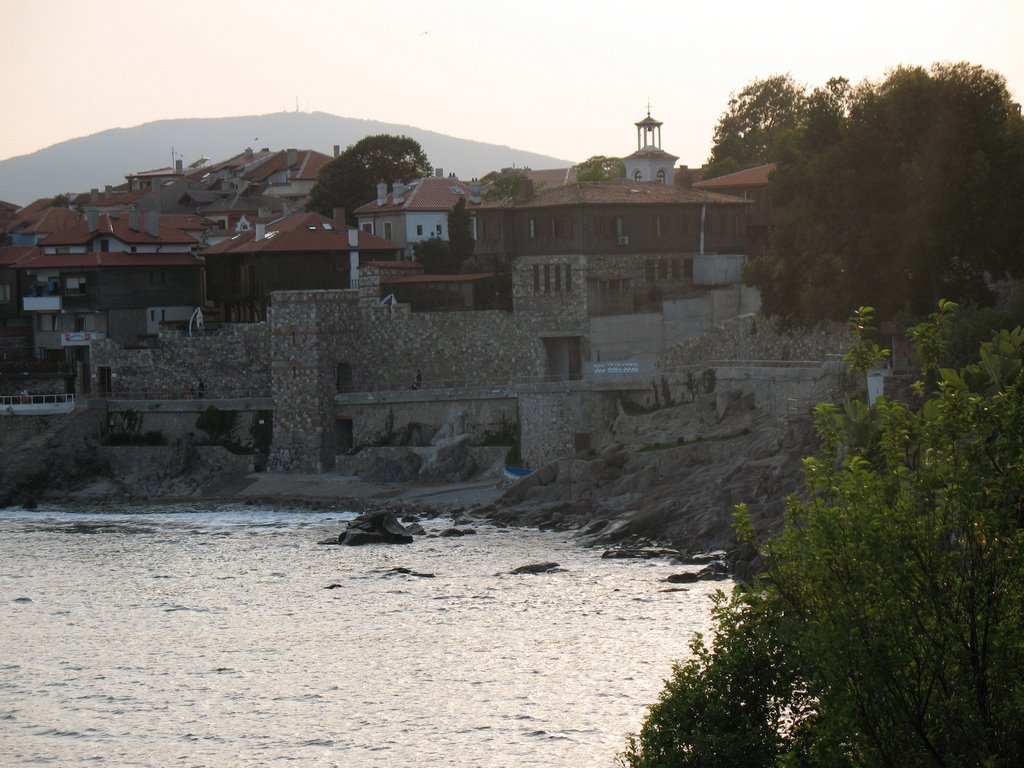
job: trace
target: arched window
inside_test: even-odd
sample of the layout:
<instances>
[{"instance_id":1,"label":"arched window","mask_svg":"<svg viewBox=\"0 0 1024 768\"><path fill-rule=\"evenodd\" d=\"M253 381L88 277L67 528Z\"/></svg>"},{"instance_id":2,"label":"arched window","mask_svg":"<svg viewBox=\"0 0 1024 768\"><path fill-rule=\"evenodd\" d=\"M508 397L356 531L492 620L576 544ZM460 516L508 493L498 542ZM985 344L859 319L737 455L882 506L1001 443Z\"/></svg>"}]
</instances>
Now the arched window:
<instances>
[{"instance_id":1,"label":"arched window","mask_svg":"<svg viewBox=\"0 0 1024 768\"><path fill-rule=\"evenodd\" d=\"M634 173L634 181L638 182L642 182L643 180L643 175L641 170L637 169Z\"/></svg>"},{"instance_id":2,"label":"arched window","mask_svg":"<svg viewBox=\"0 0 1024 768\"><path fill-rule=\"evenodd\" d=\"M657 183L663 184L665 183L666 175L664 169L659 169L656 175L656 179Z\"/></svg>"}]
</instances>

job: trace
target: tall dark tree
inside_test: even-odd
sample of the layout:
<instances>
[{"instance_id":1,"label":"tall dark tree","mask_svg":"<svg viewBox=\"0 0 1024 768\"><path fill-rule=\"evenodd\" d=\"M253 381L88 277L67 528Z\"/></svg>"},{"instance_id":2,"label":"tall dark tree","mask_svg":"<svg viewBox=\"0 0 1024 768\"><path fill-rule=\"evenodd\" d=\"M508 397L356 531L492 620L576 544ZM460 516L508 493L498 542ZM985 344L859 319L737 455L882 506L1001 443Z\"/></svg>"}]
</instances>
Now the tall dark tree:
<instances>
[{"instance_id":1,"label":"tall dark tree","mask_svg":"<svg viewBox=\"0 0 1024 768\"><path fill-rule=\"evenodd\" d=\"M458 264L457 271L459 271L466 262L472 259L474 252L475 242L472 236L471 220L464 197L459 199L448 216L448 229L449 247L453 260Z\"/></svg>"},{"instance_id":2,"label":"tall dark tree","mask_svg":"<svg viewBox=\"0 0 1024 768\"><path fill-rule=\"evenodd\" d=\"M768 258L751 266L748 281L761 288L765 311L793 324L811 324L824 319L842 319L858 305L871 303L883 317L905 312L922 315L942 296L967 304L990 304L990 280L1024 275L1024 125L1000 74L962 63L895 69L883 82L821 89L811 94L801 128L781 142L771 189L777 217Z\"/></svg>"},{"instance_id":3,"label":"tall dark tree","mask_svg":"<svg viewBox=\"0 0 1024 768\"><path fill-rule=\"evenodd\" d=\"M774 161L776 146L785 134L801 124L806 98L804 89L787 74L754 81L738 93L731 95L727 110L720 118L715 130L712 152L703 177L713 178L739 170L764 164Z\"/></svg>"},{"instance_id":4,"label":"tall dark tree","mask_svg":"<svg viewBox=\"0 0 1024 768\"><path fill-rule=\"evenodd\" d=\"M376 185L380 182L391 183L395 181L407 182L430 174L433 170L419 142L409 137L381 134L368 136L348 147L336 158L322 167L307 204L308 209L330 216L335 208L345 208L348 223L355 224L354 209L376 198Z\"/></svg>"}]
</instances>

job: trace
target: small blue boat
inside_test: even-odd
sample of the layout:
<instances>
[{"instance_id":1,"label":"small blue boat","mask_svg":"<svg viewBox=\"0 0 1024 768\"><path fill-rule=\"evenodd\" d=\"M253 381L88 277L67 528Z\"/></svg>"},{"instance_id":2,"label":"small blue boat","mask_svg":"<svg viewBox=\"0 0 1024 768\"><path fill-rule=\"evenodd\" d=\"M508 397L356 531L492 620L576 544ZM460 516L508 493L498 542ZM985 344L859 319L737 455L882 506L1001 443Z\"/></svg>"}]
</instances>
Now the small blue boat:
<instances>
[{"instance_id":1,"label":"small blue boat","mask_svg":"<svg viewBox=\"0 0 1024 768\"><path fill-rule=\"evenodd\" d=\"M527 476L533 472L532 468L504 465L503 470L504 479L510 482L513 482Z\"/></svg>"}]
</instances>

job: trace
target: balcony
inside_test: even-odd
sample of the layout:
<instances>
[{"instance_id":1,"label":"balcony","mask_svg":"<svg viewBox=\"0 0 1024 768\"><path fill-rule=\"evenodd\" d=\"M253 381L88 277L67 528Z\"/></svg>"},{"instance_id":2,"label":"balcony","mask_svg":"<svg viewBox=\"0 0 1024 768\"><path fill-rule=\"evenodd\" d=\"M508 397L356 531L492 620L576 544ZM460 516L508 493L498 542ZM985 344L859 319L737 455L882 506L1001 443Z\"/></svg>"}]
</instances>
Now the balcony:
<instances>
[{"instance_id":1,"label":"balcony","mask_svg":"<svg viewBox=\"0 0 1024 768\"><path fill-rule=\"evenodd\" d=\"M57 295L49 296L27 296L23 298L23 310L29 312L55 312L61 310L61 296Z\"/></svg>"}]
</instances>

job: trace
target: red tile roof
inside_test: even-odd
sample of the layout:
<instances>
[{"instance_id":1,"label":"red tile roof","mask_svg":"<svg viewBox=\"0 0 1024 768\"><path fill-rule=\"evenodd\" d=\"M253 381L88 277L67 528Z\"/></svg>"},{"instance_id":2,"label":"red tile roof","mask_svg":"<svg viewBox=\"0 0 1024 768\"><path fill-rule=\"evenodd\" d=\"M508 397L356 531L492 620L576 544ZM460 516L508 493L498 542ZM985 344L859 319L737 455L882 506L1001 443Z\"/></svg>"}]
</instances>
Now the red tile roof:
<instances>
[{"instance_id":1,"label":"red tile roof","mask_svg":"<svg viewBox=\"0 0 1024 768\"><path fill-rule=\"evenodd\" d=\"M4 246L0 247L0 266L12 266L16 264L21 260L30 256L38 251L38 247L31 245L22 245L20 246Z\"/></svg>"},{"instance_id":2,"label":"red tile roof","mask_svg":"<svg viewBox=\"0 0 1024 768\"><path fill-rule=\"evenodd\" d=\"M570 184L575 184L577 180L577 174L575 166L561 169L531 170L526 172L527 177L531 179L537 188L548 188Z\"/></svg>"},{"instance_id":3,"label":"red tile roof","mask_svg":"<svg viewBox=\"0 0 1024 768\"><path fill-rule=\"evenodd\" d=\"M243 176L250 180L260 182L266 180L273 174L286 169L292 169L291 178L301 180L315 180L321 167L332 159L326 155L312 150L297 150L297 156L296 163L288 164L288 150L283 150L272 154L267 160L244 172Z\"/></svg>"},{"instance_id":4,"label":"red tile roof","mask_svg":"<svg viewBox=\"0 0 1024 768\"><path fill-rule=\"evenodd\" d=\"M34 217L34 221L23 227L22 232L33 234L50 234L66 230L80 223L84 219L79 212L66 208L45 208L40 214Z\"/></svg>"},{"instance_id":5,"label":"red tile roof","mask_svg":"<svg viewBox=\"0 0 1024 768\"><path fill-rule=\"evenodd\" d=\"M383 285L410 284L437 283L450 283L477 282L486 279L495 277L494 273L477 273L473 274L429 274L400 276L381 281Z\"/></svg>"},{"instance_id":6,"label":"red tile roof","mask_svg":"<svg viewBox=\"0 0 1024 768\"><path fill-rule=\"evenodd\" d=\"M705 181L694 182L693 187L699 189L720 189L759 186L766 186L769 182L769 175L776 168L775 164L767 164L736 172Z\"/></svg>"},{"instance_id":7,"label":"red tile roof","mask_svg":"<svg viewBox=\"0 0 1024 768\"><path fill-rule=\"evenodd\" d=\"M58 246L86 245L96 238L102 236L113 236L125 243L136 244L150 244L155 243L172 244L194 244L195 239L181 230L160 222L157 238L147 232L145 213L140 213L138 230L130 228L128 215L117 217L108 214L99 214L96 231L89 232L88 221L83 221L72 227L48 236L39 244L47 247Z\"/></svg>"},{"instance_id":8,"label":"red tile roof","mask_svg":"<svg viewBox=\"0 0 1024 768\"><path fill-rule=\"evenodd\" d=\"M294 215L267 225L265 237L260 240L255 240L255 232L241 233L201 251L202 255L215 255L229 253L258 253L349 252L348 232L354 228L338 228L332 220L313 212ZM356 230L358 234L358 250L393 253L400 250L400 246L366 232Z\"/></svg>"},{"instance_id":9,"label":"red tile roof","mask_svg":"<svg viewBox=\"0 0 1024 768\"><path fill-rule=\"evenodd\" d=\"M112 267L144 267L167 266L196 267L202 266L206 263L202 257L189 253L131 253L121 252L101 253L93 252L77 254L45 254L40 249L35 254L22 259L13 267L17 269Z\"/></svg>"},{"instance_id":10,"label":"red tile roof","mask_svg":"<svg viewBox=\"0 0 1024 768\"><path fill-rule=\"evenodd\" d=\"M622 178L618 180L595 182L584 182L553 188L542 188L528 201L517 201L511 198L483 204L487 208L515 207L520 209L572 205L603 205L686 204L698 204L704 202L723 204L750 204L746 200L714 192L706 193L671 185L652 183L640 183Z\"/></svg>"},{"instance_id":11,"label":"red tile roof","mask_svg":"<svg viewBox=\"0 0 1024 768\"><path fill-rule=\"evenodd\" d=\"M380 269L411 270L422 272L424 268L421 263L414 261L386 261L374 260L363 263L363 266L372 266Z\"/></svg>"},{"instance_id":12,"label":"red tile roof","mask_svg":"<svg viewBox=\"0 0 1024 768\"><path fill-rule=\"evenodd\" d=\"M355 211L355 215L367 215L375 213L414 212L446 212L452 210L460 198L466 199L467 208L475 206L470 201L470 184L455 179L436 177L425 177L411 182L406 185L403 202L395 204L393 193L388 195L384 205L379 206L375 200L359 207Z\"/></svg>"}]
</instances>

